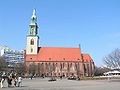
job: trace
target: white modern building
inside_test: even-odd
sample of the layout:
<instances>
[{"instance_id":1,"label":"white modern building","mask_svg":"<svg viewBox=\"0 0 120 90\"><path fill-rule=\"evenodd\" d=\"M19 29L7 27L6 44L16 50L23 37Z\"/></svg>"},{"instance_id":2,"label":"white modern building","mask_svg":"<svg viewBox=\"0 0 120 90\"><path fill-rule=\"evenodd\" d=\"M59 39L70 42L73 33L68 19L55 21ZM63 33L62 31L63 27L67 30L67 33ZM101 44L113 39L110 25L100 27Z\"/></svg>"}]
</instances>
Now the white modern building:
<instances>
[{"instance_id":1,"label":"white modern building","mask_svg":"<svg viewBox=\"0 0 120 90\"><path fill-rule=\"evenodd\" d=\"M11 65L17 63L23 63L24 61L24 51L22 50L15 50L10 48L6 46L0 46L0 56L4 57L6 61L8 64L9 65Z\"/></svg>"},{"instance_id":2,"label":"white modern building","mask_svg":"<svg viewBox=\"0 0 120 90\"><path fill-rule=\"evenodd\" d=\"M114 70L114 71L105 72L104 75L107 76L116 77L120 77L120 71L118 71Z\"/></svg>"}]
</instances>

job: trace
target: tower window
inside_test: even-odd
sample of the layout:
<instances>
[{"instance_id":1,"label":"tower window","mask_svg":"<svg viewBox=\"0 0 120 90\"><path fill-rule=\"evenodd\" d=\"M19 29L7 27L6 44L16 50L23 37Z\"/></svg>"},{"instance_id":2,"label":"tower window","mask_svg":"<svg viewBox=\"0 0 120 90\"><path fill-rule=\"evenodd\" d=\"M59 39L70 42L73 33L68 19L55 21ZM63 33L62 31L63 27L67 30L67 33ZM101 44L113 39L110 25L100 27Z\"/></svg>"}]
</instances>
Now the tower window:
<instances>
[{"instance_id":1,"label":"tower window","mask_svg":"<svg viewBox=\"0 0 120 90\"><path fill-rule=\"evenodd\" d=\"M31 48L31 54L33 52L33 48Z\"/></svg>"},{"instance_id":2,"label":"tower window","mask_svg":"<svg viewBox=\"0 0 120 90\"><path fill-rule=\"evenodd\" d=\"M33 45L34 45L34 41L35 40L31 39L30 44Z\"/></svg>"}]
</instances>

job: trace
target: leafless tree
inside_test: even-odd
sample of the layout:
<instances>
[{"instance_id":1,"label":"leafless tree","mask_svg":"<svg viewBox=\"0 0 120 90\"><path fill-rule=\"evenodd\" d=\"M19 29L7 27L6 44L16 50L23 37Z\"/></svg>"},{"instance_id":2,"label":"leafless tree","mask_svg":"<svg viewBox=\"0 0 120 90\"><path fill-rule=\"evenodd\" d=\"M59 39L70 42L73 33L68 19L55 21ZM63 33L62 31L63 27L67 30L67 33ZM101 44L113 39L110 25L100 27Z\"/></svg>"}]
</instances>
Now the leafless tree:
<instances>
[{"instance_id":1,"label":"leafless tree","mask_svg":"<svg viewBox=\"0 0 120 90\"><path fill-rule=\"evenodd\" d=\"M4 58L2 57L0 57L0 70L2 70L6 68L7 68L7 64Z\"/></svg>"},{"instance_id":2,"label":"leafless tree","mask_svg":"<svg viewBox=\"0 0 120 90\"><path fill-rule=\"evenodd\" d=\"M24 74L25 72L25 67L24 63L16 63L14 66L14 71L19 74Z\"/></svg>"},{"instance_id":3,"label":"leafless tree","mask_svg":"<svg viewBox=\"0 0 120 90\"><path fill-rule=\"evenodd\" d=\"M35 72L35 67L36 67L35 63L32 63L29 67L29 73L33 74L34 76Z\"/></svg>"},{"instance_id":4,"label":"leafless tree","mask_svg":"<svg viewBox=\"0 0 120 90\"><path fill-rule=\"evenodd\" d=\"M120 49L115 49L114 51L107 56L103 58L103 60L106 66L110 68L119 69L120 69Z\"/></svg>"},{"instance_id":5,"label":"leafless tree","mask_svg":"<svg viewBox=\"0 0 120 90\"><path fill-rule=\"evenodd\" d=\"M111 70L112 69L105 67L99 67L95 66L95 70L94 74L95 76L99 76L104 75L102 74Z\"/></svg>"}]
</instances>

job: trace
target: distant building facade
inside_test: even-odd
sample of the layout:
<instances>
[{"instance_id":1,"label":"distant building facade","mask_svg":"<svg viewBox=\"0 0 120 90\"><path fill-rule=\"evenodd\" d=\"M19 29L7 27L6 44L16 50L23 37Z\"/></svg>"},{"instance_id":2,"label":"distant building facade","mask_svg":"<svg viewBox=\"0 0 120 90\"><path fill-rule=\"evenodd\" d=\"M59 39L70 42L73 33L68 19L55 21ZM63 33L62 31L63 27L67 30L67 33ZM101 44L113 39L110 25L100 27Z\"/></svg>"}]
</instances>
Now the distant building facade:
<instances>
[{"instance_id":1,"label":"distant building facade","mask_svg":"<svg viewBox=\"0 0 120 90\"><path fill-rule=\"evenodd\" d=\"M29 27L29 31L27 35L27 40L25 54L25 60L26 70L26 74L35 74L39 76L53 76L58 77L62 76L64 77L77 76L81 77L88 76L94 76L94 62L90 56L91 55L87 54L81 53L81 51L80 47L73 48L59 47L39 47L39 40L38 31L37 18L35 10L34 10L32 15Z\"/></svg>"},{"instance_id":2,"label":"distant building facade","mask_svg":"<svg viewBox=\"0 0 120 90\"><path fill-rule=\"evenodd\" d=\"M0 46L0 56L4 57L5 61L8 63L8 66L12 66L17 63L24 63L24 51L20 50L14 50L6 46Z\"/></svg>"}]
</instances>

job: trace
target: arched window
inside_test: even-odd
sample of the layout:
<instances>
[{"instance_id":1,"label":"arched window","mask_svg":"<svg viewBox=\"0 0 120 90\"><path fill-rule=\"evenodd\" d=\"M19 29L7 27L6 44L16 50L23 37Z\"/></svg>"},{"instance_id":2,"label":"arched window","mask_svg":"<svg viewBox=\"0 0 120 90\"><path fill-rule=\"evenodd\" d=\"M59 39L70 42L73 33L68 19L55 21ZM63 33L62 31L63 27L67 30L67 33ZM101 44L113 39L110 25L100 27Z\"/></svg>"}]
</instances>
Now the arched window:
<instances>
[{"instance_id":1,"label":"arched window","mask_svg":"<svg viewBox=\"0 0 120 90\"><path fill-rule=\"evenodd\" d=\"M31 48L31 54L33 52L33 48Z\"/></svg>"},{"instance_id":2,"label":"arched window","mask_svg":"<svg viewBox=\"0 0 120 90\"><path fill-rule=\"evenodd\" d=\"M34 45L34 39L31 39L30 44L33 45Z\"/></svg>"}]
</instances>

